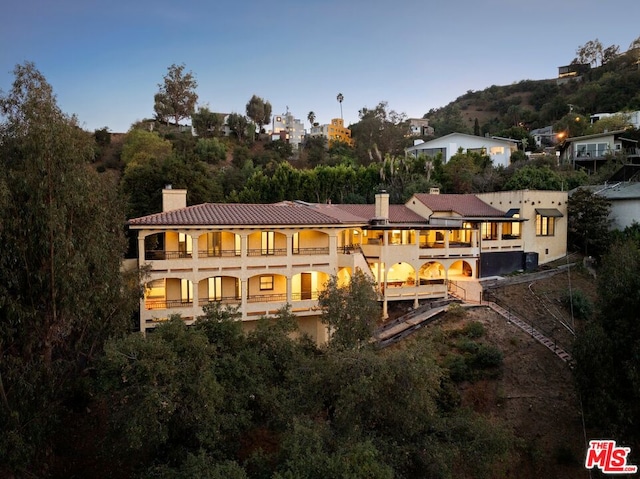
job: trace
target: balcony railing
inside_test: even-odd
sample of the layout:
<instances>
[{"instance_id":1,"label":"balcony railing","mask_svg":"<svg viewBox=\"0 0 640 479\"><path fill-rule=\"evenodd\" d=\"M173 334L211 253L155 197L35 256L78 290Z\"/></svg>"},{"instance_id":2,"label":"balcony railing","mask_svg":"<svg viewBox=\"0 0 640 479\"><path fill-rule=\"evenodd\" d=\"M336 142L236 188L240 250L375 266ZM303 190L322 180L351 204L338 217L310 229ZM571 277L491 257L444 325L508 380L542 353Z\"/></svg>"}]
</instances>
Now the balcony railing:
<instances>
[{"instance_id":1,"label":"balcony railing","mask_svg":"<svg viewBox=\"0 0 640 479\"><path fill-rule=\"evenodd\" d=\"M287 252L286 248L280 248L276 249L247 249L247 256L253 257L262 256L286 256Z\"/></svg>"},{"instance_id":2,"label":"balcony railing","mask_svg":"<svg viewBox=\"0 0 640 479\"><path fill-rule=\"evenodd\" d=\"M223 297L217 299L203 298L198 300L199 306L205 306L209 304L217 303L224 304L237 304L241 302L241 297L237 296L229 296Z\"/></svg>"},{"instance_id":3,"label":"balcony railing","mask_svg":"<svg viewBox=\"0 0 640 479\"><path fill-rule=\"evenodd\" d=\"M173 250L147 250L145 253L145 260L170 260L177 259L192 258L192 252Z\"/></svg>"},{"instance_id":4,"label":"balcony railing","mask_svg":"<svg viewBox=\"0 0 640 479\"><path fill-rule=\"evenodd\" d=\"M193 300L175 300L157 299L151 300L147 299L145 302L145 309L149 310L168 309L187 307L193 307Z\"/></svg>"},{"instance_id":5,"label":"balcony railing","mask_svg":"<svg viewBox=\"0 0 640 479\"><path fill-rule=\"evenodd\" d=\"M292 252L295 255L325 255L329 254L329 247L317 247L315 248L294 248Z\"/></svg>"},{"instance_id":6,"label":"balcony railing","mask_svg":"<svg viewBox=\"0 0 640 479\"><path fill-rule=\"evenodd\" d=\"M216 250L198 250L198 258L219 257L236 257L241 256L241 251L238 249L220 249Z\"/></svg>"},{"instance_id":7,"label":"balcony railing","mask_svg":"<svg viewBox=\"0 0 640 479\"><path fill-rule=\"evenodd\" d=\"M283 302L287 300L287 296L286 293L272 293L274 294L268 294L250 295L246 298L248 303L273 302Z\"/></svg>"},{"instance_id":8,"label":"balcony railing","mask_svg":"<svg viewBox=\"0 0 640 479\"><path fill-rule=\"evenodd\" d=\"M320 292L321 291L307 291L309 292L292 293L291 297L292 301L315 300L317 300L319 296Z\"/></svg>"}]
</instances>

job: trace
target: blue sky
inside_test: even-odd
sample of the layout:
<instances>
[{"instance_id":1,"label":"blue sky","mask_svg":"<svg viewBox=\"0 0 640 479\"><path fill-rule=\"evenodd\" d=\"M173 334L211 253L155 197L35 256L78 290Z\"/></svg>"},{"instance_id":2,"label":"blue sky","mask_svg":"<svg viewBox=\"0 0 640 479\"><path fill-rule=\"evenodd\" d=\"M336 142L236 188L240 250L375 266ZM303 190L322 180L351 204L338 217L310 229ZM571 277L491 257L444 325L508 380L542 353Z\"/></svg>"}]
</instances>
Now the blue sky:
<instances>
[{"instance_id":1,"label":"blue sky","mask_svg":"<svg viewBox=\"0 0 640 479\"><path fill-rule=\"evenodd\" d=\"M468 91L530 79L555 78L558 66L570 64L579 45L598 38L605 47L616 44L624 51L640 33L638 0L565 0L526 2L513 0L385 1L379 0L217 1L113 0L105 3L88 0L17 0L5 2L0 37L0 89L6 93L11 87L14 65L32 60L53 87L63 112L77 115L81 126L90 131L106 126L113 132L126 132L132 123L153 116L153 97L170 64L183 64L197 76L199 104L214 111L244 113L246 103L254 93L272 104L274 114L283 113L287 107L308 126L307 113L313 109L320 124L340 116L337 93L344 94L343 113L346 124L358 121L358 110L386 101L390 109L420 118L430 109L442 107Z\"/></svg>"}]
</instances>

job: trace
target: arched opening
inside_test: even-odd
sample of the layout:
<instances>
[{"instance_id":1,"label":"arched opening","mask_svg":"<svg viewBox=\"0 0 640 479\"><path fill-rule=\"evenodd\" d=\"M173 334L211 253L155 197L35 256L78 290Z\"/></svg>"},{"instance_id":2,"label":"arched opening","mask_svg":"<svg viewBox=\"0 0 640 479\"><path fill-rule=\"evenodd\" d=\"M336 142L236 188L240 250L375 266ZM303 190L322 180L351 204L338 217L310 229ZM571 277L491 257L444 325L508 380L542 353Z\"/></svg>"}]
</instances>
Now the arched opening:
<instances>
[{"instance_id":1,"label":"arched opening","mask_svg":"<svg viewBox=\"0 0 640 479\"><path fill-rule=\"evenodd\" d=\"M458 260L451 265L448 272L449 279L464 278L469 278L473 277L474 273L471 264L466 261L462 260Z\"/></svg>"},{"instance_id":2,"label":"arched opening","mask_svg":"<svg viewBox=\"0 0 640 479\"><path fill-rule=\"evenodd\" d=\"M420 267L419 272L419 285L438 284L444 284L446 277L446 271L444 267L441 263L437 262L427 262Z\"/></svg>"},{"instance_id":3,"label":"arched opening","mask_svg":"<svg viewBox=\"0 0 640 479\"><path fill-rule=\"evenodd\" d=\"M200 281L198 285L198 293L199 305L202 306L213 302L217 302L225 304L236 304L241 302L241 283L239 279L231 276L215 276L206 278Z\"/></svg>"},{"instance_id":4,"label":"arched opening","mask_svg":"<svg viewBox=\"0 0 640 479\"><path fill-rule=\"evenodd\" d=\"M415 270L411 265L405 262L394 263L388 270L386 279L388 287L414 286L416 281Z\"/></svg>"},{"instance_id":5,"label":"arched opening","mask_svg":"<svg viewBox=\"0 0 640 479\"><path fill-rule=\"evenodd\" d=\"M198 254L199 258L216 257L228 257L241 255L241 237L237 234L225 231L212 231L199 236L198 241Z\"/></svg>"},{"instance_id":6,"label":"arched opening","mask_svg":"<svg viewBox=\"0 0 640 479\"><path fill-rule=\"evenodd\" d=\"M285 302L287 299L287 280L286 276L275 274L261 274L249 278L247 285L247 300L249 303L272 302Z\"/></svg>"},{"instance_id":7,"label":"arched opening","mask_svg":"<svg viewBox=\"0 0 640 479\"><path fill-rule=\"evenodd\" d=\"M185 307L191 307L193 303L194 294L192 281L182 278L161 278L149 282L145 284L144 301L146 310L171 309Z\"/></svg>"},{"instance_id":8,"label":"arched opening","mask_svg":"<svg viewBox=\"0 0 640 479\"><path fill-rule=\"evenodd\" d=\"M273 231L260 231L252 233L248 237L248 256L283 256L287 254L286 235Z\"/></svg>"},{"instance_id":9,"label":"arched opening","mask_svg":"<svg viewBox=\"0 0 640 479\"><path fill-rule=\"evenodd\" d=\"M310 271L292 275L291 282L292 301L317 300L319 293L323 290L325 285L329 278L327 273L315 271Z\"/></svg>"}]
</instances>

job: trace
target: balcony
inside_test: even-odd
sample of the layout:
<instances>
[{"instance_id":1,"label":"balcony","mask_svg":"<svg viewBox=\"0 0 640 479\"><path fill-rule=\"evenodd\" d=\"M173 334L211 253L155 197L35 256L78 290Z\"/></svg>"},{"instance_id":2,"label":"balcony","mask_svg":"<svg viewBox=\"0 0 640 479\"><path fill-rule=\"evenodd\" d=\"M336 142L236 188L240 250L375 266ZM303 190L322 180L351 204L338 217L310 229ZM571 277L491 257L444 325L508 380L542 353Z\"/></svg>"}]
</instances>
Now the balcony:
<instances>
[{"instance_id":1,"label":"balcony","mask_svg":"<svg viewBox=\"0 0 640 479\"><path fill-rule=\"evenodd\" d=\"M193 306L193 301L189 300L183 300L179 299L175 300L161 299L145 299L145 309L150 310L160 310L182 308L189 308Z\"/></svg>"}]
</instances>

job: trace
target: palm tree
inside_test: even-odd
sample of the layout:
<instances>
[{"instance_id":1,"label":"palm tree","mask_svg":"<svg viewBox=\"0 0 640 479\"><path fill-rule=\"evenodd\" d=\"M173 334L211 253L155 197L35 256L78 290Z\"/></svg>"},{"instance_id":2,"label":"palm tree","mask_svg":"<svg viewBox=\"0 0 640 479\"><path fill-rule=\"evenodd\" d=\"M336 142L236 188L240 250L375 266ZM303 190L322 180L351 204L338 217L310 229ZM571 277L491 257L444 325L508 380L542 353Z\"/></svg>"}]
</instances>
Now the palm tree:
<instances>
[{"instance_id":1,"label":"palm tree","mask_svg":"<svg viewBox=\"0 0 640 479\"><path fill-rule=\"evenodd\" d=\"M310 111L307 116L307 118L309 121L311 125L311 127L313 127L315 120L316 116L314 112L312 111Z\"/></svg>"},{"instance_id":2,"label":"palm tree","mask_svg":"<svg viewBox=\"0 0 640 479\"><path fill-rule=\"evenodd\" d=\"M340 104L341 115L341 119L343 119L342 108L342 104L344 97L342 93L338 93L337 98L337 100Z\"/></svg>"}]
</instances>

